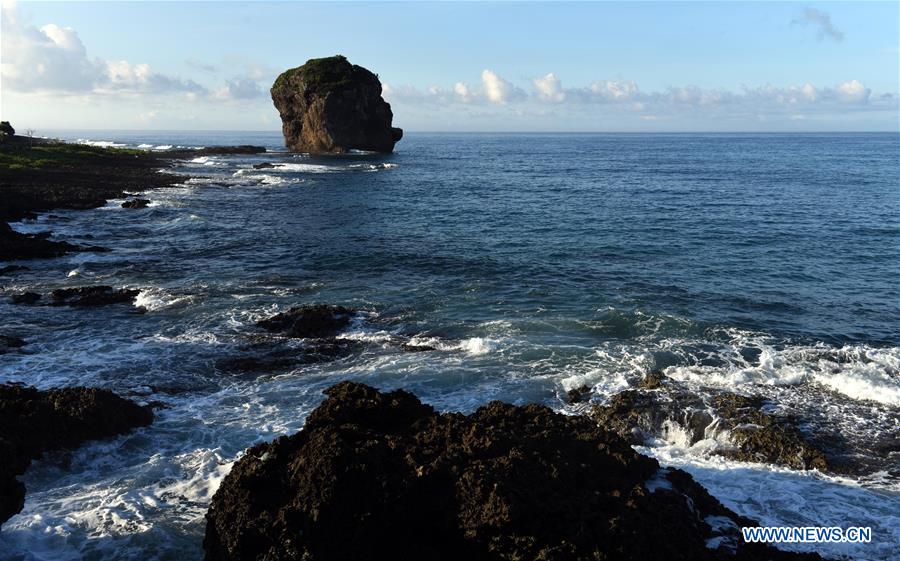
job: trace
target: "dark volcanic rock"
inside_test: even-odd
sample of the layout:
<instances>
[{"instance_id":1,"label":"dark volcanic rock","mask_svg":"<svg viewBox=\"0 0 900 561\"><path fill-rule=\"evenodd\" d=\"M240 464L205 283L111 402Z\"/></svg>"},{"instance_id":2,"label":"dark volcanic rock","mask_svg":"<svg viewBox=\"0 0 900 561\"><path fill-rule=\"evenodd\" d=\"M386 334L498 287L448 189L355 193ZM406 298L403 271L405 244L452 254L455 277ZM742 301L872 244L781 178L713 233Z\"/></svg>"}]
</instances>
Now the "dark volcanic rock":
<instances>
[{"instance_id":1,"label":"dark volcanic rock","mask_svg":"<svg viewBox=\"0 0 900 561\"><path fill-rule=\"evenodd\" d=\"M518 407L494 401L471 415L439 414L407 392L381 393L365 385L343 382L326 391L329 397L310 415L300 433L251 448L234 466L215 495L208 512L205 542L206 561L352 560L357 561L389 559L442 561L535 560L554 561L690 559L695 560L756 560L819 559L817 555L798 555L740 541L738 527L755 524L723 507L684 471L660 469L656 460L638 454L626 443L585 417L559 415L540 405ZM712 515L727 523L712 528L707 521ZM711 550L707 544L712 538L719 547Z\"/></svg>"},{"instance_id":2,"label":"dark volcanic rock","mask_svg":"<svg viewBox=\"0 0 900 561\"><path fill-rule=\"evenodd\" d=\"M588 385L583 385L580 387L572 389L567 392L567 396L569 403L579 403L590 397L591 389Z\"/></svg>"},{"instance_id":3,"label":"dark volcanic rock","mask_svg":"<svg viewBox=\"0 0 900 561\"><path fill-rule=\"evenodd\" d=\"M319 304L299 306L278 314L270 318L257 322L257 326L272 332L283 333L291 337L304 338L323 338L335 336L348 326L354 316L355 312L348 308L341 306Z\"/></svg>"},{"instance_id":4,"label":"dark volcanic rock","mask_svg":"<svg viewBox=\"0 0 900 561\"><path fill-rule=\"evenodd\" d=\"M644 444L648 438L657 437L672 441L687 439L691 445L705 438L725 436L734 448L722 447L716 450L718 454L738 460L781 464L797 469L825 469L829 467L825 454L810 443L798 429L792 419L769 414L762 410L764 400L730 393L721 393L709 398L676 388L670 388L668 392L633 390L627 390L614 395L606 404L595 406L590 414L602 426L618 434L633 444ZM646 378L642 383L643 387L660 388L667 379L661 375Z\"/></svg>"},{"instance_id":5,"label":"dark volcanic rock","mask_svg":"<svg viewBox=\"0 0 900 561\"><path fill-rule=\"evenodd\" d=\"M121 205L122 208L135 209L145 208L150 204L150 199L136 198L123 202Z\"/></svg>"},{"instance_id":6,"label":"dark volcanic rock","mask_svg":"<svg viewBox=\"0 0 900 561\"><path fill-rule=\"evenodd\" d=\"M390 105L381 98L382 86L377 76L365 68L349 63L345 57L339 56L308 60L304 65L284 72L276 80L271 90L271 97L281 116L286 146L292 151L315 153L343 153L353 149L382 152L392 152L395 143L402 138L402 129L391 127L393 116Z\"/></svg>"},{"instance_id":7,"label":"dark volcanic rock","mask_svg":"<svg viewBox=\"0 0 900 561\"><path fill-rule=\"evenodd\" d=\"M276 167L274 164L266 162L258 164L251 166L255 169L268 169Z\"/></svg>"},{"instance_id":8,"label":"dark volcanic rock","mask_svg":"<svg viewBox=\"0 0 900 561\"><path fill-rule=\"evenodd\" d=\"M0 222L0 261L16 259L28 259L57 257L72 252L81 251L85 248L65 242L47 240L48 233L26 234L14 231L6 222Z\"/></svg>"},{"instance_id":9,"label":"dark volcanic rock","mask_svg":"<svg viewBox=\"0 0 900 561\"><path fill-rule=\"evenodd\" d=\"M797 469L828 469L829 465L824 453L808 442L792 423L790 419L782 419L762 411L763 399L732 394L722 394L713 398L713 403L719 415L728 420L731 426L730 439L738 449L722 452L726 456L745 461L763 461L787 465Z\"/></svg>"},{"instance_id":10,"label":"dark volcanic rock","mask_svg":"<svg viewBox=\"0 0 900 561\"><path fill-rule=\"evenodd\" d=\"M41 299L41 295L37 293L33 292L23 292L25 293L15 294L10 299L11 304L20 304L31 305L36 303Z\"/></svg>"},{"instance_id":11,"label":"dark volcanic rock","mask_svg":"<svg viewBox=\"0 0 900 561\"><path fill-rule=\"evenodd\" d=\"M4 354L10 350L20 348L26 345L26 341L20 338L12 336L4 335L0 335L0 354Z\"/></svg>"},{"instance_id":12,"label":"dark volcanic rock","mask_svg":"<svg viewBox=\"0 0 900 561\"><path fill-rule=\"evenodd\" d=\"M110 286L97 286L57 289L53 291L51 295L54 305L67 305L79 307L89 307L120 303L132 303L141 291L136 289L123 289L115 290Z\"/></svg>"},{"instance_id":13,"label":"dark volcanic rock","mask_svg":"<svg viewBox=\"0 0 900 561\"><path fill-rule=\"evenodd\" d=\"M0 524L22 510L24 503L25 487L15 478L26 470L32 459L39 458L45 451L62 448L73 448L88 440L110 437L128 432L132 428L149 425L153 419L152 411L105 390L79 387L43 391L18 385L2 384L0 388Z\"/></svg>"}]
</instances>

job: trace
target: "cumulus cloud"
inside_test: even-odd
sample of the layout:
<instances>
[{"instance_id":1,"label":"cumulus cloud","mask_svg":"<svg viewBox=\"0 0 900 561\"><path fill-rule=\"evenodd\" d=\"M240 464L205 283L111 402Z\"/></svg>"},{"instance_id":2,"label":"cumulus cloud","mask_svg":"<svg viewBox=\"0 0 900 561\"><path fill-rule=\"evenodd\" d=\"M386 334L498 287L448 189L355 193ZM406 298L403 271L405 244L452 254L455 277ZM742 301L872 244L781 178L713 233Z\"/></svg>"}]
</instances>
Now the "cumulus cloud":
<instances>
[{"instance_id":1,"label":"cumulus cloud","mask_svg":"<svg viewBox=\"0 0 900 561\"><path fill-rule=\"evenodd\" d=\"M118 94L181 94L190 102L199 98L223 101L250 100L265 97L258 80L270 80L274 72L271 68L245 57L233 56L225 60L226 66L241 74L224 81L224 87L212 90L191 79L184 79L155 71L147 64L130 62L126 60L106 60L90 56L88 50L75 29L51 23L40 27L21 21L15 2L3 0L1 68L3 87L16 92L59 94L69 96L113 95ZM217 73L219 67L189 58L186 63L193 68L209 73Z\"/></svg>"},{"instance_id":2,"label":"cumulus cloud","mask_svg":"<svg viewBox=\"0 0 900 561\"><path fill-rule=\"evenodd\" d=\"M538 94L539 98L547 101L560 102L565 100L566 94L562 88L561 81L556 77L554 73L548 73L547 75L533 80L533 84Z\"/></svg>"},{"instance_id":3,"label":"cumulus cloud","mask_svg":"<svg viewBox=\"0 0 900 561\"><path fill-rule=\"evenodd\" d=\"M89 56L86 48L75 29L51 23L38 28L20 21L15 2L4 2L2 24L2 77L4 85L14 91L29 92L107 93L114 91L155 92L201 92L205 89L195 82L182 80L154 72L145 64L131 64L126 61L106 61Z\"/></svg>"},{"instance_id":4,"label":"cumulus cloud","mask_svg":"<svg viewBox=\"0 0 900 561\"><path fill-rule=\"evenodd\" d=\"M838 99L846 103L864 103L870 98L871 90L867 88L859 81L854 79L838 85L836 89Z\"/></svg>"},{"instance_id":5,"label":"cumulus cloud","mask_svg":"<svg viewBox=\"0 0 900 561\"><path fill-rule=\"evenodd\" d=\"M383 95L388 101L412 102L426 104L444 104L461 103L506 105L511 102L521 101L529 98L524 90L516 86L489 69L484 69L481 74L481 85L474 87L463 81L455 82L452 88L446 90L438 86L431 86L423 92L411 85L396 86L386 83L382 85Z\"/></svg>"},{"instance_id":6,"label":"cumulus cloud","mask_svg":"<svg viewBox=\"0 0 900 561\"><path fill-rule=\"evenodd\" d=\"M817 28L817 32L819 39L828 38L838 42L844 40L844 33L836 28L831 21L831 16L825 12L811 7L805 9L803 15L799 18L792 21L792 24L811 25Z\"/></svg>"},{"instance_id":7,"label":"cumulus cloud","mask_svg":"<svg viewBox=\"0 0 900 561\"><path fill-rule=\"evenodd\" d=\"M495 103L504 104L510 101L521 98L524 94L521 90L489 69L482 70L481 76L484 95L488 101Z\"/></svg>"},{"instance_id":8,"label":"cumulus cloud","mask_svg":"<svg viewBox=\"0 0 900 561\"><path fill-rule=\"evenodd\" d=\"M474 92L472 92L467 84L463 82L456 82L453 87L454 94L458 97L460 101L467 103L473 101L475 98Z\"/></svg>"},{"instance_id":9,"label":"cumulus cloud","mask_svg":"<svg viewBox=\"0 0 900 561\"><path fill-rule=\"evenodd\" d=\"M90 91L105 75L105 66L101 60L90 59L75 29L49 24L39 29L33 26L20 26L14 4L6 3L3 7L2 32L2 75L4 86L14 90L55 89L77 92Z\"/></svg>"},{"instance_id":10,"label":"cumulus cloud","mask_svg":"<svg viewBox=\"0 0 900 561\"><path fill-rule=\"evenodd\" d=\"M464 82L457 82L448 90L434 85L423 91L411 86L393 87L386 85L383 93L389 101L403 104L408 111L417 107L427 108L430 114L456 105L460 111L465 106L468 115L494 115L505 114L510 116L531 115L543 118L552 115L620 115L642 121L669 121L680 118L701 118L798 121L803 119L812 120L829 115L845 114L850 111L871 111L894 112L898 111L898 96L893 93L874 94L857 78L833 85L814 85L808 82L778 86L769 84L732 90L703 88L695 85L678 85L655 91L643 91L634 80L620 79L598 80L586 86L565 88L556 73L550 73L531 80L531 94L486 69L482 75L482 84L475 89Z\"/></svg>"}]
</instances>

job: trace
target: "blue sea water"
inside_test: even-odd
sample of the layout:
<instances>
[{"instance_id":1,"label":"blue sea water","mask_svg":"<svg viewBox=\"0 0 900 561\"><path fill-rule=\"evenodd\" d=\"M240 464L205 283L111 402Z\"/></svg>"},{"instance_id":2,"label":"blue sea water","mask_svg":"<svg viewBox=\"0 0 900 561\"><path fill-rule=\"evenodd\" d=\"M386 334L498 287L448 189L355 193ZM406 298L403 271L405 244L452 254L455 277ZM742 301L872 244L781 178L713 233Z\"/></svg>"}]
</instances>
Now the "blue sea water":
<instances>
[{"instance_id":1,"label":"blue sea water","mask_svg":"<svg viewBox=\"0 0 900 561\"><path fill-rule=\"evenodd\" d=\"M56 136L153 148L253 143L269 147L264 155L200 157L173 168L186 176L182 186L148 192L149 209L121 210L118 200L92 211L57 211L13 226L22 231L52 230L59 239L106 246L112 250L28 263L30 270L4 280L3 293L101 283L141 289L137 306L78 310L0 305L3 331L29 340L25 352L0 355L0 378L44 387L81 384L106 387L139 400L166 403L152 427L37 462L24 478L29 490L25 510L5 524L0 537L0 559L200 559L205 506L232 462L251 444L296 431L328 385L349 378L387 389L406 388L442 410L470 411L492 399L542 403L571 414L580 410L563 399L567 390L587 384L599 402L656 369L701 393L714 388L765 396L776 412L795 415L813 432L826 429L850 443L886 442L900 434L900 139L894 134L406 134L394 154L312 157L284 152L278 133L230 133L71 131ZM900 542L900 454L895 446L878 448L871 472L843 477L728 461L676 439L643 450L691 472L724 503L741 513L774 525L872 525L873 544L801 546L828 555L851 554L857 559L890 560ZM253 374L223 369L221 359L254 353L255 321L294 305L319 302L350 305L363 311L347 338L360 342L359 350L337 361ZM253 169L265 161L279 167Z\"/></svg>"}]
</instances>

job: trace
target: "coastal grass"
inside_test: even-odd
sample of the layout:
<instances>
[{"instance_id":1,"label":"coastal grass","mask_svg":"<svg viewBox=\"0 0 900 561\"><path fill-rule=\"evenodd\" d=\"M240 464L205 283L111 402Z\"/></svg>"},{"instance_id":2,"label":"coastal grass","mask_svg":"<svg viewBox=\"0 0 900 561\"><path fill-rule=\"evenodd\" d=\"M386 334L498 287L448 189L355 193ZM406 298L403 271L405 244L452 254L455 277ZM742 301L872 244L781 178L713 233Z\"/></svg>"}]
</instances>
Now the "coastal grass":
<instances>
[{"instance_id":1,"label":"coastal grass","mask_svg":"<svg viewBox=\"0 0 900 561\"><path fill-rule=\"evenodd\" d=\"M28 142L6 143L0 144L0 170L33 170L79 166L88 163L97 163L115 160L130 156L137 158L148 155L145 151L133 149L94 147L88 145L46 141L32 146Z\"/></svg>"},{"instance_id":2,"label":"coastal grass","mask_svg":"<svg viewBox=\"0 0 900 561\"><path fill-rule=\"evenodd\" d=\"M361 81L367 82L373 79L377 80L377 76L360 66L351 64L342 54L336 56L313 59L308 60L304 65L283 72L275 81L272 89L276 90L286 86L291 78L299 74L301 78L308 88L322 95L349 87Z\"/></svg>"}]
</instances>

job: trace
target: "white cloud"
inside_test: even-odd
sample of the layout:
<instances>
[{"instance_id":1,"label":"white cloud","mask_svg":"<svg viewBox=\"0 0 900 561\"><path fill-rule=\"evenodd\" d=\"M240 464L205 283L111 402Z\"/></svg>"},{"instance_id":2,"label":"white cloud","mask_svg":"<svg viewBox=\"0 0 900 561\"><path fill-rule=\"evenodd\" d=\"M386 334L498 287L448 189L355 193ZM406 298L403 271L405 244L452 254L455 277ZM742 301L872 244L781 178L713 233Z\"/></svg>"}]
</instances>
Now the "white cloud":
<instances>
[{"instance_id":1,"label":"white cloud","mask_svg":"<svg viewBox=\"0 0 900 561\"><path fill-rule=\"evenodd\" d=\"M830 15L823 11L811 7L805 9L803 15L790 23L794 24L811 25L817 28L817 32L819 39L829 38L838 42L842 41L844 37L844 33L836 28L832 23Z\"/></svg>"},{"instance_id":2,"label":"white cloud","mask_svg":"<svg viewBox=\"0 0 900 561\"><path fill-rule=\"evenodd\" d=\"M0 71L5 89L22 92L97 93L130 92L153 93L180 92L206 93L206 88L191 80L183 80L155 72L146 64L133 64L123 60L105 61L90 55L75 29L51 23L38 28L20 21L15 2L4 2L2 24L2 67Z\"/></svg>"},{"instance_id":3,"label":"white cloud","mask_svg":"<svg viewBox=\"0 0 900 561\"><path fill-rule=\"evenodd\" d=\"M79 92L91 90L97 82L102 80L105 74L104 64L97 59L88 58L85 47L74 29L48 24L39 29L33 26L20 26L15 3L5 3L3 7L2 30L2 65L0 69L5 87L15 90L55 89Z\"/></svg>"},{"instance_id":4,"label":"white cloud","mask_svg":"<svg viewBox=\"0 0 900 561\"><path fill-rule=\"evenodd\" d=\"M869 98L872 91L867 88L859 81L855 79L838 85L836 89L837 95L839 100L846 103L865 103Z\"/></svg>"},{"instance_id":5,"label":"white cloud","mask_svg":"<svg viewBox=\"0 0 900 561\"><path fill-rule=\"evenodd\" d=\"M461 101L465 103L471 102L475 97L473 93L467 84L463 82L456 82L453 88L454 92L459 99Z\"/></svg>"},{"instance_id":6,"label":"white cloud","mask_svg":"<svg viewBox=\"0 0 900 561\"><path fill-rule=\"evenodd\" d=\"M533 84L538 93L538 97L544 100L556 102L561 102L565 100L566 94L563 90L560 80L556 77L554 73L548 73L547 75L533 80Z\"/></svg>"},{"instance_id":7,"label":"white cloud","mask_svg":"<svg viewBox=\"0 0 900 561\"><path fill-rule=\"evenodd\" d=\"M605 80L591 84L588 89L596 97L603 100L612 101L625 101L633 99L639 95L639 89L636 83L632 81Z\"/></svg>"},{"instance_id":8,"label":"white cloud","mask_svg":"<svg viewBox=\"0 0 900 561\"><path fill-rule=\"evenodd\" d=\"M489 69L482 70L481 76L484 94L487 100L493 103L504 104L515 99L522 97L522 91Z\"/></svg>"}]
</instances>

